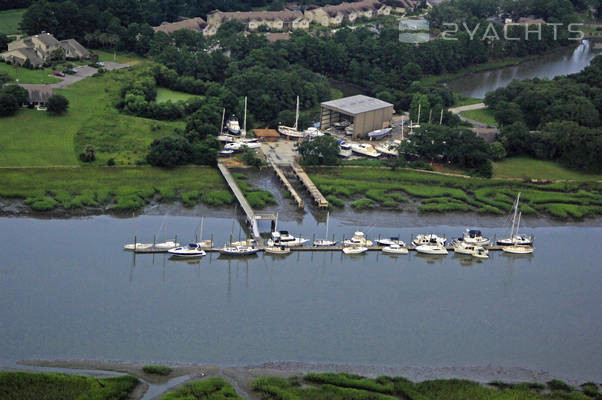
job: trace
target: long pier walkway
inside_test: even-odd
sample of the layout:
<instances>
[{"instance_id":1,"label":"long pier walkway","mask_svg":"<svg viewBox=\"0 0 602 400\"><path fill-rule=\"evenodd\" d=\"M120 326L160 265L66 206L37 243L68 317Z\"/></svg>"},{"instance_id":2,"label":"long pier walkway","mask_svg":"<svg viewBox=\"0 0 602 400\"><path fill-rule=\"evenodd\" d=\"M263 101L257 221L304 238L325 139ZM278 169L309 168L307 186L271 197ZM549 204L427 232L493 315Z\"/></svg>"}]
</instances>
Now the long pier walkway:
<instances>
[{"instance_id":1,"label":"long pier walkway","mask_svg":"<svg viewBox=\"0 0 602 400\"><path fill-rule=\"evenodd\" d=\"M328 208L328 202L308 176L299 165L293 162L291 163L291 167L294 173L312 196L314 200L320 208Z\"/></svg>"},{"instance_id":2,"label":"long pier walkway","mask_svg":"<svg viewBox=\"0 0 602 400\"><path fill-rule=\"evenodd\" d=\"M304 203L302 199L299 195L286 177L281 169L270 159L269 163L276 173L281 182L282 182L293 198L297 204L299 208L304 208Z\"/></svg>"},{"instance_id":3,"label":"long pier walkway","mask_svg":"<svg viewBox=\"0 0 602 400\"><path fill-rule=\"evenodd\" d=\"M274 223L277 219L277 214L271 213L255 213L237 184L234 178L231 174L226 165L221 162L218 162L218 168L222 174L228 185L241 206L246 215L248 222L252 229L254 238L259 242L263 241L261 240L258 224L258 220L268 220Z\"/></svg>"}]
</instances>

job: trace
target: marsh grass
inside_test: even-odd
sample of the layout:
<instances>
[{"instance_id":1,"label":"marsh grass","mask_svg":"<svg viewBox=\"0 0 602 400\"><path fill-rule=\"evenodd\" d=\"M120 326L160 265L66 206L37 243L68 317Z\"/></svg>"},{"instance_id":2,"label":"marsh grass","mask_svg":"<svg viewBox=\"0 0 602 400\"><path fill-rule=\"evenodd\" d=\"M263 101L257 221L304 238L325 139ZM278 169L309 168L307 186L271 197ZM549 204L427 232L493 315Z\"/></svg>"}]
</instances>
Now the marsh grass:
<instances>
[{"instance_id":1,"label":"marsh grass","mask_svg":"<svg viewBox=\"0 0 602 400\"><path fill-rule=\"evenodd\" d=\"M160 400L223 400L227 399L236 400L243 400L243 398L238 396L234 388L227 382L220 378L210 378L186 384L179 388L162 396Z\"/></svg>"},{"instance_id":2,"label":"marsh grass","mask_svg":"<svg viewBox=\"0 0 602 400\"><path fill-rule=\"evenodd\" d=\"M170 367L162 365L147 365L142 368L143 372L147 374L151 374L165 376L169 375L172 371Z\"/></svg>"}]
</instances>

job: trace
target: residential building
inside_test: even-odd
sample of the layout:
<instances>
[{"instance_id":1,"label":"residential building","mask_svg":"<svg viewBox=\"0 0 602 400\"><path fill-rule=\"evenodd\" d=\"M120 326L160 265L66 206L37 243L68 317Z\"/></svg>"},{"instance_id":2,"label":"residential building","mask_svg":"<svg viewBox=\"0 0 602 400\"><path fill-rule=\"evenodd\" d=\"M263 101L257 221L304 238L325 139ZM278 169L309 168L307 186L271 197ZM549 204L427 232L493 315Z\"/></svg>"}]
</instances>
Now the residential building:
<instances>
[{"instance_id":1,"label":"residential building","mask_svg":"<svg viewBox=\"0 0 602 400\"><path fill-rule=\"evenodd\" d=\"M378 15L390 15L392 7L388 5L384 4L377 0L363 0L350 3L346 2L336 5L329 5L321 7L310 7L305 12L305 17L311 22L325 26L338 26L342 24L344 20L348 21L352 23L358 18L366 18L370 19L374 18Z\"/></svg>"},{"instance_id":2,"label":"residential building","mask_svg":"<svg viewBox=\"0 0 602 400\"><path fill-rule=\"evenodd\" d=\"M41 34L35 35L8 43L8 50L0 54L0 57L6 61L23 65L27 59L35 67L39 67L50 59L55 50L62 49L66 58L71 59L82 59L89 58L91 53L75 40L70 39L59 41L52 34L43 32Z\"/></svg>"},{"instance_id":3,"label":"residential building","mask_svg":"<svg viewBox=\"0 0 602 400\"><path fill-rule=\"evenodd\" d=\"M205 20L199 17L191 18L184 19L180 21L170 23L168 22L164 22L160 25L152 28L156 32L163 32L167 34L170 34L176 31L183 29L189 30L197 32L203 32L207 24Z\"/></svg>"},{"instance_id":4,"label":"residential building","mask_svg":"<svg viewBox=\"0 0 602 400\"><path fill-rule=\"evenodd\" d=\"M27 105L41 109L45 108L49 98L54 95L53 89L50 85L40 84L21 84L20 86L27 90L28 94L28 103Z\"/></svg>"},{"instance_id":5,"label":"residential building","mask_svg":"<svg viewBox=\"0 0 602 400\"><path fill-rule=\"evenodd\" d=\"M230 20L236 20L244 24L248 30L252 31L257 30L261 27L266 27L272 30L284 31L301 29L305 30L309 28L309 20L304 16L302 12L289 10L277 11L225 12L214 10L207 15L207 20L208 26L215 27L215 31L223 23Z\"/></svg>"}]
</instances>

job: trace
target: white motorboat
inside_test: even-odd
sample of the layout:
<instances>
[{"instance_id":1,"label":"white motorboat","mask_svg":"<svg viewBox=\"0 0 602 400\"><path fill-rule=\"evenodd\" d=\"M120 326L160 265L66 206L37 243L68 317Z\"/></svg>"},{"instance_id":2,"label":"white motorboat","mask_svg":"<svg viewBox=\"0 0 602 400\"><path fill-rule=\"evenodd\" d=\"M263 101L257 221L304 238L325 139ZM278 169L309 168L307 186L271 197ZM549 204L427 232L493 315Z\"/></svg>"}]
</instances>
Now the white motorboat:
<instances>
[{"instance_id":1,"label":"white motorboat","mask_svg":"<svg viewBox=\"0 0 602 400\"><path fill-rule=\"evenodd\" d=\"M247 239L245 240L235 241L230 243L229 245L230 247L243 246L248 246L252 247L256 246L256 243L254 239Z\"/></svg>"},{"instance_id":2,"label":"white motorboat","mask_svg":"<svg viewBox=\"0 0 602 400\"><path fill-rule=\"evenodd\" d=\"M151 243L141 243L137 242L137 243L134 244L134 243L127 244L123 246L124 250L129 250L146 249L151 247L154 245Z\"/></svg>"},{"instance_id":3,"label":"white motorboat","mask_svg":"<svg viewBox=\"0 0 602 400\"><path fill-rule=\"evenodd\" d=\"M366 238L364 233L360 231L356 231L351 239L344 240L344 245L347 246L359 246L368 247L373 245L372 241L371 241Z\"/></svg>"},{"instance_id":4,"label":"white motorboat","mask_svg":"<svg viewBox=\"0 0 602 400\"><path fill-rule=\"evenodd\" d=\"M464 241L457 240L453 242L454 252L460 254L464 254L473 256L479 258L488 258L488 250L484 249L482 246L478 245L470 244Z\"/></svg>"},{"instance_id":5,"label":"white motorboat","mask_svg":"<svg viewBox=\"0 0 602 400\"><path fill-rule=\"evenodd\" d=\"M351 156L352 154L352 152L351 145L347 143L344 141L339 140L339 145L340 149L339 152L339 156L346 158Z\"/></svg>"},{"instance_id":6,"label":"white motorboat","mask_svg":"<svg viewBox=\"0 0 602 400\"><path fill-rule=\"evenodd\" d=\"M408 254L408 249L404 246L402 247L401 245L397 244L390 244L392 245L387 246L382 249L382 252L390 254Z\"/></svg>"},{"instance_id":7,"label":"white motorboat","mask_svg":"<svg viewBox=\"0 0 602 400\"><path fill-rule=\"evenodd\" d=\"M519 233L520 223L522 213L518 212L519 208L520 192L519 192L516 200L513 207L514 212L513 217L511 229L509 237L501 239L496 242L498 245L507 246L515 245L524 246L532 246L534 240L533 236L524 235ZM518 222L516 225L516 231L515 229L515 225L517 218L517 212L518 214Z\"/></svg>"},{"instance_id":8,"label":"white motorboat","mask_svg":"<svg viewBox=\"0 0 602 400\"><path fill-rule=\"evenodd\" d=\"M352 255L356 254L360 254L364 253L368 250L367 247L359 246L347 246L342 249L342 250L344 254Z\"/></svg>"},{"instance_id":9,"label":"white motorboat","mask_svg":"<svg viewBox=\"0 0 602 400\"><path fill-rule=\"evenodd\" d=\"M282 246L291 247L302 246L310 240L303 238L298 238L292 235L290 235L288 231L276 231L272 233L272 238L268 242L268 246Z\"/></svg>"},{"instance_id":10,"label":"white motorboat","mask_svg":"<svg viewBox=\"0 0 602 400\"><path fill-rule=\"evenodd\" d=\"M299 139L304 137L304 132L298 130L299 108L299 96L297 96L296 111L295 122L293 127L289 127L284 125L278 125L278 132L282 135L289 138L294 139Z\"/></svg>"},{"instance_id":11,"label":"white motorboat","mask_svg":"<svg viewBox=\"0 0 602 400\"><path fill-rule=\"evenodd\" d=\"M252 149L257 149L261 147L261 144L255 139L245 139L239 140L234 142L225 144L223 149L226 151L234 151L232 152L244 150L245 148Z\"/></svg>"},{"instance_id":12,"label":"white motorboat","mask_svg":"<svg viewBox=\"0 0 602 400\"><path fill-rule=\"evenodd\" d=\"M269 246L264 249L266 253L278 255L285 255L290 253L291 252L291 248L290 247L282 246Z\"/></svg>"},{"instance_id":13,"label":"white motorboat","mask_svg":"<svg viewBox=\"0 0 602 400\"><path fill-rule=\"evenodd\" d=\"M395 157L399 155L399 151L400 141L396 140L391 142L379 144L380 145L375 146L375 150L381 153L391 156L395 156Z\"/></svg>"},{"instance_id":14,"label":"white motorboat","mask_svg":"<svg viewBox=\"0 0 602 400\"><path fill-rule=\"evenodd\" d=\"M470 229L466 229L466 231L461 239L468 244L483 246L490 244L490 239L482 236L482 232L479 230Z\"/></svg>"},{"instance_id":15,"label":"white motorboat","mask_svg":"<svg viewBox=\"0 0 602 400\"><path fill-rule=\"evenodd\" d=\"M385 246L398 245L405 247L407 245L397 237L392 237L390 238L382 238L377 240L376 243L381 246Z\"/></svg>"},{"instance_id":16,"label":"white motorboat","mask_svg":"<svg viewBox=\"0 0 602 400\"><path fill-rule=\"evenodd\" d=\"M411 243L415 246L425 245L429 244L434 243L438 244L442 246L445 246L446 241L445 237L440 237L435 234L417 234Z\"/></svg>"},{"instance_id":17,"label":"white motorboat","mask_svg":"<svg viewBox=\"0 0 602 400\"><path fill-rule=\"evenodd\" d=\"M436 243L425 244L417 246L416 246L415 250L420 253L426 254L437 255L444 255L449 254L447 250L444 246L439 244L435 242Z\"/></svg>"},{"instance_id":18,"label":"white motorboat","mask_svg":"<svg viewBox=\"0 0 602 400\"><path fill-rule=\"evenodd\" d=\"M308 127L303 133L305 138L314 139L318 137L323 136L324 136L324 133L319 130L318 128L314 127Z\"/></svg>"},{"instance_id":19,"label":"white motorboat","mask_svg":"<svg viewBox=\"0 0 602 400\"><path fill-rule=\"evenodd\" d=\"M382 153L377 152L372 145L368 144L363 144L353 143L355 144L351 144L351 148L352 152L365 156L374 158L378 158L381 154Z\"/></svg>"},{"instance_id":20,"label":"white motorboat","mask_svg":"<svg viewBox=\"0 0 602 400\"><path fill-rule=\"evenodd\" d=\"M260 250L254 246L232 246L224 245L223 248L218 249L220 255L229 256L247 256L256 254Z\"/></svg>"},{"instance_id":21,"label":"white motorboat","mask_svg":"<svg viewBox=\"0 0 602 400\"><path fill-rule=\"evenodd\" d=\"M180 246L180 243L178 243L174 241L164 241L166 242L155 243L154 246L152 244L151 247L159 250L167 250Z\"/></svg>"},{"instance_id":22,"label":"white motorboat","mask_svg":"<svg viewBox=\"0 0 602 400\"><path fill-rule=\"evenodd\" d=\"M201 249L201 246L197 243L191 243L184 247L178 247L168 250L168 253L175 257L186 258L202 257L206 255L205 251Z\"/></svg>"},{"instance_id":23,"label":"white motorboat","mask_svg":"<svg viewBox=\"0 0 602 400\"><path fill-rule=\"evenodd\" d=\"M313 245L317 247L321 247L334 246L336 243L336 241L332 241L325 239L318 239L313 242ZM326 230L325 237L328 237L329 219L329 212L327 213L326 226Z\"/></svg>"},{"instance_id":24,"label":"white motorboat","mask_svg":"<svg viewBox=\"0 0 602 400\"><path fill-rule=\"evenodd\" d=\"M238 119L235 115L232 115L228 120L226 124L226 127L229 133L233 135L240 135L241 131Z\"/></svg>"},{"instance_id":25,"label":"white motorboat","mask_svg":"<svg viewBox=\"0 0 602 400\"><path fill-rule=\"evenodd\" d=\"M530 254L534 252L534 247L521 245L514 244L510 246L503 246L502 249L504 252L514 254Z\"/></svg>"},{"instance_id":26,"label":"white motorboat","mask_svg":"<svg viewBox=\"0 0 602 400\"><path fill-rule=\"evenodd\" d=\"M373 139L377 140L382 138L391 133L392 128L384 128L386 129L381 129L372 131L368 133L368 135L371 140Z\"/></svg>"}]
</instances>

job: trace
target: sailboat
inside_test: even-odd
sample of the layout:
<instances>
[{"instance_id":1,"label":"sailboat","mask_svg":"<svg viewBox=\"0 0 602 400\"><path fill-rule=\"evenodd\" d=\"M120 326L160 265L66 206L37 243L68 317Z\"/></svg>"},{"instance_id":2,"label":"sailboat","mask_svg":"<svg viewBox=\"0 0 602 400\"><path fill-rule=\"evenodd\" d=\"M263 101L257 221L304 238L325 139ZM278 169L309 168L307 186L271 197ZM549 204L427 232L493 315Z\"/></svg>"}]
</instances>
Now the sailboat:
<instances>
[{"instance_id":1,"label":"sailboat","mask_svg":"<svg viewBox=\"0 0 602 400\"><path fill-rule=\"evenodd\" d=\"M336 243L336 241L331 241L327 239L321 239L313 241L313 245L317 247L334 246ZM326 232L325 237L327 238L328 237L329 219L329 212L327 213L326 226Z\"/></svg>"},{"instance_id":2,"label":"sailboat","mask_svg":"<svg viewBox=\"0 0 602 400\"><path fill-rule=\"evenodd\" d=\"M507 253L518 254L530 254L534 252L534 248L530 245L523 245L519 244L517 240L513 240L512 245L502 247L502 250ZM517 233L512 234L512 238L519 236ZM521 213L519 213L519 224L520 220ZM518 233L518 224L516 232Z\"/></svg>"},{"instance_id":3,"label":"sailboat","mask_svg":"<svg viewBox=\"0 0 602 400\"><path fill-rule=\"evenodd\" d=\"M304 137L304 133L298 130L299 108L299 96L297 96L296 111L295 123L293 127L288 127L284 125L278 125L278 132L284 136L290 138L298 139Z\"/></svg>"},{"instance_id":4,"label":"sailboat","mask_svg":"<svg viewBox=\"0 0 602 400\"><path fill-rule=\"evenodd\" d=\"M510 237L501 239L496 242L498 245L507 246L515 245L524 246L533 246L533 237L522 234L519 233L520 221L521 217L521 213L518 212L519 208L520 193L518 193L517 198L514 205L514 214L510 233ZM516 232L515 229L515 223L517 219L517 212L518 214L518 222L516 225Z\"/></svg>"}]
</instances>

